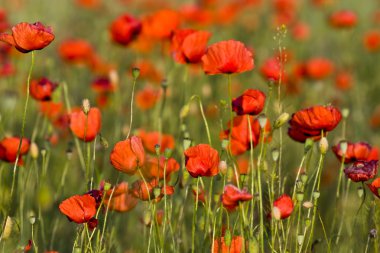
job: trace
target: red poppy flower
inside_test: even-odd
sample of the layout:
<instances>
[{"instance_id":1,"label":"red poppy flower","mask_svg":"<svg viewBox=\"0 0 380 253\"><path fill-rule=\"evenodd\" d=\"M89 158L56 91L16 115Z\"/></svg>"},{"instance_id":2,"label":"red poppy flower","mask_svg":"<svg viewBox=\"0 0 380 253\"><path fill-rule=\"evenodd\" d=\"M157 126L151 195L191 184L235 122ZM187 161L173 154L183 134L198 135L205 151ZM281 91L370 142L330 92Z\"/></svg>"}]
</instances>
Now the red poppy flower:
<instances>
[{"instance_id":1,"label":"red poppy flower","mask_svg":"<svg viewBox=\"0 0 380 253\"><path fill-rule=\"evenodd\" d=\"M364 35L363 42L366 49L370 52L376 52L380 50L380 31L378 30L374 30L368 32Z\"/></svg>"},{"instance_id":2,"label":"red poppy flower","mask_svg":"<svg viewBox=\"0 0 380 253\"><path fill-rule=\"evenodd\" d=\"M101 113L98 108L92 107L86 115L81 109L79 112L72 112L70 115L70 128L74 135L83 141L90 142L94 140L97 135L100 131L102 122L101 119Z\"/></svg>"},{"instance_id":3,"label":"red poppy flower","mask_svg":"<svg viewBox=\"0 0 380 253\"><path fill-rule=\"evenodd\" d=\"M18 151L18 147L20 142L20 138L16 137L4 137L0 142L0 160L2 160L6 162L13 163L16 161ZM30 145L30 141L28 139L24 138L22 140L20 151L20 155L18 163L18 165L22 165L23 164L22 157L20 156L27 154L29 150Z\"/></svg>"},{"instance_id":4,"label":"red poppy flower","mask_svg":"<svg viewBox=\"0 0 380 253\"><path fill-rule=\"evenodd\" d=\"M131 210L137 205L138 201L138 199L133 196L132 195L129 191L128 183L127 182L123 182L119 184L118 184L114 190L112 189L108 190L105 195L104 201L104 205L110 209L111 210L119 212L126 212ZM111 199L111 194L112 194L112 198Z\"/></svg>"},{"instance_id":5,"label":"red poppy flower","mask_svg":"<svg viewBox=\"0 0 380 253\"><path fill-rule=\"evenodd\" d=\"M303 41L308 39L310 36L310 28L308 24L303 22L297 22L297 23L293 25L291 29L291 33L294 39L299 41Z\"/></svg>"},{"instance_id":6,"label":"red poppy flower","mask_svg":"<svg viewBox=\"0 0 380 253\"><path fill-rule=\"evenodd\" d=\"M144 180L138 180L133 183L131 191L131 194L137 198L138 198L143 201L152 200L156 200L154 201L159 202L165 194L170 195L174 194L174 187L167 184L165 189L162 185L162 187L159 187L159 186L156 179L151 180L153 181L147 182L145 184ZM160 189L159 195L158 196L154 196L154 189Z\"/></svg>"},{"instance_id":7,"label":"red poppy flower","mask_svg":"<svg viewBox=\"0 0 380 253\"><path fill-rule=\"evenodd\" d=\"M61 43L58 49L60 57L64 60L70 63L81 64L89 64L93 56L94 52L94 50L90 43L84 40L80 39L73 39L71 40L67 40Z\"/></svg>"},{"instance_id":8,"label":"red poppy flower","mask_svg":"<svg viewBox=\"0 0 380 253\"><path fill-rule=\"evenodd\" d=\"M28 252L32 249L33 243L32 245L32 240L28 240L28 244L24 247L24 253Z\"/></svg>"},{"instance_id":9,"label":"red poppy flower","mask_svg":"<svg viewBox=\"0 0 380 253\"><path fill-rule=\"evenodd\" d=\"M23 53L27 53L34 50L41 50L47 46L53 41L55 37L50 27L45 27L42 23L38 22L31 24L24 22L22 22L13 27L12 28L12 35L5 33L0 33L0 40L9 44L15 47L19 51Z\"/></svg>"},{"instance_id":10,"label":"red poppy flower","mask_svg":"<svg viewBox=\"0 0 380 253\"><path fill-rule=\"evenodd\" d=\"M345 71L342 71L337 74L335 78L335 86L339 89L343 91L345 91L351 89L353 84L353 80L352 76L349 72Z\"/></svg>"},{"instance_id":11,"label":"red poppy flower","mask_svg":"<svg viewBox=\"0 0 380 253\"><path fill-rule=\"evenodd\" d=\"M290 126L288 130L288 135L294 140L300 142L304 142L308 138L312 138L315 140L320 140L322 130L324 133L332 131L339 123L342 117L340 110L332 106L314 106L309 108L299 111L293 114L291 119L289 122Z\"/></svg>"},{"instance_id":12,"label":"red poppy flower","mask_svg":"<svg viewBox=\"0 0 380 253\"><path fill-rule=\"evenodd\" d=\"M369 161L357 161L348 167L344 169L344 172L348 178L355 182L363 182L375 177L377 173L378 167L378 160L373 160Z\"/></svg>"},{"instance_id":13,"label":"red poppy flower","mask_svg":"<svg viewBox=\"0 0 380 253\"><path fill-rule=\"evenodd\" d=\"M0 9L0 33L3 32L4 32L9 28L9 24L7 18L7 14L5 10L4 9Z\"/></svg>"},{"instance_id":14,"label":"red poppy flower","mask_svg":"<svg viewBox=\"0 0 380 253\"><path fill-rule=\"evenodd\" d=\"M225 240L225 237L222 237L214 240L214 247L212 253L241 253L243 248L243 244L244 240L242 236L233 236L233 239L232 237L229 247L227 244Z\"/></svg>"},{"instance_id":15,"label":"red poppy flower","mask_svg":"<svg viewBox=\"0 0 380 253\"><path fill-rule=\"evenodd\" d=\"M355 26L357 22L357 16L353 11L347 10L343 10L341 11L337 11L331 14L329 18L329 21L330 25L336 28L349 28Z\"/></svg>"},{"instance_id":16,"label":"red poppy flower","mask_svg":"<svg viewBox=\"0 0 380 253\"><path fill-rule=\"evenodd\" d=\"M180 7L180 13L183 20L190 23L194 23L195 25L206 26L212 23L213 19L213 13L209 10L203 8L197 4L185 4Z\"/></svg>"},{"instance_id":17,"label":"red poppy flower","mask_svg":"<svg viewBox=\"0 0 380 253\"><path fill-rule=\"evenodd\" d=\"M220 74L227 74L240 73L254 69L254 61L251 52L246 48L242 42L231 40L218 42L212 45L208 48L206 54L202 57L203 67L204 72L209 75Z\"/></svg>"},{"instance_id":18,"label":"red poppy flower","mask_svg":"<svg viewBox=\"0 0 380 253\"><path fill-rule=\"evenodd\" d=\"M162 134L161 132L161 137L159 132L155 131L151 132L147 132L141 129L140 129L137 134L141 139L144 147L146 150L152 153L156 153L156 147L155 147L157 144L160 145L160 152L164 152L166 148L167 149L174 149L175 145L175 141L173 136L168 134Z\"/></svg>"},{"instance_id":19,"label":"red poppy flower","mask_svg":"<svg viewBox=\"0 0 380 253\"><path fill-rule=\"evenodd\" d=\"M101 4L101 0L76 0L76 3L80 6L85 8L92 9L99 7Z\"/></svg>"},{"instance_id":20,"label":"red poppy flower","mask_svg":"<svg viewBox=\"0 0 380 253\"><path fill-rule=\"evenodd\" d=\"M259 142L261 130L260 125L258 119L253 117L254 116L249 116L251 127L251 135L248 123L247 116L237 116L233 118L233 123L230 143L231 147L231 151L233 155L239 155L244 153L245 151L250 150L251 145L250 142L250 137L252 134L252 143L254 148ZM270 141L271 139L270 135L271 129L270 121L268 119L265 127L265 131L266 135L264 139L266 141ZM221 132L220 135L220 139L229 139L229 134L231 127L231 122L227 122L228 129Z\"/></svg>"},{"instance_id":21,"label":"red poppy flower","mask_svg":"<svg viewBox=\"0 0 380 253\"><path fill-rule=\"evenodd\" d=\"M239 206L239 203L242 202L246 201L251 200L253 196L249 193L248 194L247 189L245 189L241 190L235 186L230 184L229 184L224 187L224 191L221 197L221 200L224 207L229 211L234 211L237 206Z\"/></svg>"},{"instance_id":22,"label":"red poppy flower","mask_svg":"<svg viewBox=\"0 0 380 253\"><path fill-rule=\"evenodd\" d=\"M82 195L75 195L63 201L59 206L59 208L62 214L66 215L69 220L79 224L88 222L95 216L96 212L96 201L92 196L88 194Z\"/></svg>"},{"instance_id":23,"label":"red poppy flower","mask_svg":"<svg viewBox=\"0 0 380 253\"><path fill-rule=\"evenodd\" d=\"M371 184L367 184L368 187L375 196L380 199L380 191L379 193L380 185L380 178L376 178Z\"/></svg>"},{"instance_id":24,"label":"red poppy flower","mask_svg":"<svg viewBox=\"0 0 380 253\"><path fill-rule=\"evenodd\" d=\"M184 29L175 31L172 37L171 42L171 49L173 56L174 60L178 62L183 64L188 63L196 64L200 62L202 57L206 51L207 43L212 33L205 31L198 31L190 29Z\"/></svg>"},{"instance_id":25,"label":"red poppy flower","mask_svg":"<svg viewBox=\"0 0 380 253\"><path fill-rule=\"evenodd\" d=\"M369 121L369 123L372 128L376 128L380 127L380 105L376 106Z\"/></svg>"},{"instance_id":26,"label":"red poppy flower","mask_svg":"<svg viewBox=\"0 0 380 253\"><path fill-rule=\"evenodd\" d=\"M376 148L372 148L368 143L364 142L359 142L355 143L347 142L347 148L345 156L344 163L349 163L361 160L365 161L378 160L379 155L378 153L378 149ZM341 143L338 144L332 147L332 149L339 161L341 161L344 154L343 153L341 149Z\"/></svg>"},{"instance_id":27,"label":"red poppy flower","mask_svg":"<svg viewBox=\"0 0 380 253\"><path fill-rule=\"evenodd\" d=\"M164 177L164 171L165 169L165 174L167 178L171 175L170 174L174 172L179 170L180 166L176 160L172 158L170 158L166 161L165 157L161 156L159 160L155 157L149 157L146 162L143 168L142 169L142 173L144 177L144 178L151 179L156 178L163 179ZM165 166L165 162L166 164L166 169Z\"/></svg>"},{"instance_id":28,"label":"red poppy flower","mask_svg":"<svg viewBox=\"0 0 380 253\"><path fill-rule=\"evenodd\" d=\"M128 14L126 14L119 17L111 23L110 32L112 40L117 43L121 45L126 46L141 32L142 26L141 22L132 16Z\"/></svg>"},{"instance_id":29,"label":"red poppy flower","mask_svg":"<svg viewBox=\"0 0 380 253\"><path fill-rule=\"evenodd\" d=\"M144 111L150 109L154 107L158 101L160 96L160 91L149 86L148 86L141 90L137 91L135 96L136 98L136 106L140 109Z\"/></svg>"},{"instance_id":30,"label":"red poppy flower","mask_svg":"<svg viewBox=\"0 0 380 253\"><path fill-rule=\"evenodd\" d=\"M242 95L232 100L232 110L235 111L237 115L243 115L247 114L251 115L255 115L259 114L263 110L265 102L266 96L262 91L253 89L247 89Z\"/></svg>"},{"instance_id":31,"label":"red poppy flower","mask_svg":"<svg viewBox=\"0 0 380 253\"><path fill-rule=\"evenodd\" d=\"M220 172L218 167L219 163L219 155L217 150L213 149L210 145L206 144L198 144L198 145L188 148L184 153L186 161L186 167L188 171L192 177L207 176L207 177L214 176Z\"/></svg>"},{"instance_id":32,"label":"red poppy flower","mask_svg":"<svg viewBox=\"0 0 380 253\"><path fill-rule=\"evenodd\" d=\"M146 36L157 39L165 39L169 38L173 31L179 27L180 23L180 18L179 14L175 11L167 9L163 9L156 12L150 15L145 17L142 21L143 24L142 33Z\"/></svg>"},{"instance_id":33,"label":"red poppy flower","mask_svg":"<svg viewBox=\"0 0 380 253\"><path fill-rule=\"evenodd\" d=\"M91 83L91 87L95 92L100 93L109 93L114 92L116 88L114 83L112 83L109 77L100 77L96 79Z\"/></svg>"},{"instance_id":34,"label":"red poppy flower","mask_svg":"<svg viewBox=\"0 0 380 253\"><path fill-rule=\"evenodd\" d=\"M266 79L270 81L279 82L281 76L281 82L285 82L286 77L283 69L281 69L281 64L279 60L275 58L268 58L263 64L260 69L261 75Z\"/></svg>"},{"instance_id":35,"label":"red poppy flower","mask_svg":"<svg viewBox=\"0 0 380 253\"><path fill-rule=\"evenodd\" d=\"M294 208L294 205L292 200L291 197L286 194L284 194L282 195L274 201L273 205L272 216L273 217L277 219L285 219L289 217L292 213Z\"/></svg>"},{"instance_id":36,"label":"red poppy flower","mask_svg":"<svg viewBox=\"0 0 380 253\"><path fill-rule=\"evenodd\" d=\"M46 78L42 78L38 80L32 80L30 84L30 93L33 98L37 100L42 101L51 100L51 98L53 91L57 88L58 84L54 83L48 79Z\"/></svg>"},{"instance_id":37,"label":"red poppy flower","mask_svg":"<svg viewBox=\"0 0 380 253\"><path fill-rule=\"evenodd\" d=\"M140 137L133 136L125 140L116 143L110 155L110 161L114 168L122 172L127 174L132 175L137 171L138 167L144 166L145 160L145 153Z\"/></svg>"},{"instance_id":38,"label":"red poppy flower","mask_svg":"<svg viewBox=\"0 0 380 253\"><path fill-rule=\"evenodd\" d=\"M41 113L52 121L57 119L61 114L63 110L63 104L60 102L47 101L43 101L39 103L39 108Z\"/></svg>"},{"instance_id":39,"label":"red poppy flower","mask_svg":"<svg viewBox=\"0 0 380 253\"><path fill-rule=\"evenodd\" d=\"M326 78L331 75L334 69L334 67L331 61L327 59L323 58L315 58L308 60L305 64L305 76L311 79L320 80Z\"/></svg>"}]
</instances>

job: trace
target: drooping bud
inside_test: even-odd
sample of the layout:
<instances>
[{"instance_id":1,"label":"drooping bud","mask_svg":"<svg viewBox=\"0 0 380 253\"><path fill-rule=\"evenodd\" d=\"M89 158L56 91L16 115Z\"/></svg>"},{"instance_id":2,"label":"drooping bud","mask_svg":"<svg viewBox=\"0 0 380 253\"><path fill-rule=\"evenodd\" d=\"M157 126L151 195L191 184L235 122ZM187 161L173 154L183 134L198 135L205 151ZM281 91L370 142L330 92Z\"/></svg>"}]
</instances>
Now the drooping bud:
<instances>
[{"instance_id":1,"label":"drooping bud","mask_svg":"<svg viewBox=\"0 0 380 253\"><path fill-rule=\"evenodd\" d=\"M277 129L284 125L289 119L290 115L288 113L284 112L275 120L274 125L274 129Z\"/></svg>"},{"instance_id":2,"label":"drooping bud","mask_svg":"<svg viewBox=\"0 0 380 253\"><path fill-rule=\"evenodd\" d=\"M192 141L189 139L185 138L184 140L183 138L183 146L184 150L188 149L190 146Z\"/></svg>"},{"instance_id":3,"label":"drooping bud","mask_svg":"<svg viewBox=\"0 0 380 253\"><path fill-rule=\"evenodd\" d=\"M307 138L309 139L306 139L304 147L304 153L306 154L312 147L314 143L314 142L311 138Z\"/></svg>"}]
</instances>

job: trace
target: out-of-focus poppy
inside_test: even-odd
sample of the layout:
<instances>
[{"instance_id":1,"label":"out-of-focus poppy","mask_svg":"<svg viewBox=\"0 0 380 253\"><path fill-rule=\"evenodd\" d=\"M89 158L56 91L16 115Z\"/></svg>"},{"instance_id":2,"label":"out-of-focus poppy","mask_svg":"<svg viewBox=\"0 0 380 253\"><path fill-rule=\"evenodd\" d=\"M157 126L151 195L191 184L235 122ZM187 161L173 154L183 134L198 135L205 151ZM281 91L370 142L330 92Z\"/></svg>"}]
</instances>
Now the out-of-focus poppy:
<instances>
[{"instance_id":1,"label":"out-of-focus poppy","mask_svg":"<svg viewBox=\"0 0 380 253\"><path fill-rule=\"evenodd\" d=\"M284 194L282 195L274 201L273 205L272 214L271 216L276 219L285 219L289 217L292 213L294 208L294 205L292 200L291 197L286 194Z\"/></svg>"},{"instance_id":2,"label":"out-of-focus poppy","mask_svg":"<svg viewBox=\"0 0 380 253\"><path fill-rule=\"evenodd\" d=\"M231 148L232 155L239 155L244 153L245 151L250 150L251 144L250 136L252 135L252 143L254 148L260 141L261 128L258 119L253 117L254 116L249 116L251 127L251 135L250 132L247 116L237 116L233 118L231 138L230 144ZM270 135L271 129L271 125L268 119L265 128L265 132L264 141L270 141L271 139ZM231 122L227 122L228 129L221 132L219 137L222 139L229 139L229 134L231 130Z\"/></svg>"},{"instance_id":3,"label":"out-of-focus poppy","mask_svg":"<svg viewBox=\"0 0 380 253\"><path fill-rule=\"evenodd\" d=\"M335 86L339 89L343 91L345 91L351 89L353 85L353 78L351 74L347 71L342 71L338 73L337 74L335 78Z\"/></svg>"},{"instance_id":4,"label":"out-of-focus poppy","mask_svg":"<svg viewBox=\"0 0 380 253\"><path fill-rule=\"evenodd\" d=\"M180 166L178 162L173 158L169 158L167 161L163 156L158 159L156 158L158 157L149 157L146 162L143 168L142 169L142 173L145 179L152 179L156 178L163 179L164 177L164 170L165 172L165 176L168 178L170 175L172 173L179 170Z\"/></svg>"},{"instance_id":5,"label":"out-of-focus poppy","mask_svg":"<svg viewBox=\"0 0 380 253\"><path fill-rule=\"evenodd\" d=\"M374 30L367 32L364 36L363 41L364 47L370 52L376 52L380 50L380 30Z\"/></svg>"},{"instance_id":6,"label":"out-of-focus poppy","mask_svg":"<svg viewBox=\"0 0 380 253\"><path fill-rule=\"evenodd\" d=\"M201 187L199 187L198 192L198 201L204 203L205 203L206 199L206 195L205 190ZM192 191L194 198L195 201L197 197L197 189L195 188L193 188Z\"/></svg>"},{"instance_id":7,"label":"out-of-focus poppy","mask_svg":"<svg viewBox=\"0 0 380 253\"><path fill-rule=\"evenodd\" d=\"M20 142L20 138L16 137L4 137L0 142L0 160L11 163L15 162L17 157L18 149ZM28 153L30 145L30 141L26 138L23 138L22 141L20 150L20 154L18 162L18 166L23 164L22 155L24 155Z\"/></svg>"},{"instance_id":8,"label":"out-of-focus poppy","mask_svg":"<svg viewBox=\"0 0 380 253\"><path fill-rule=\"evenodd\" d=\"M102 2L101 0L76 0L76 3L80 6L84 8L92 9L96 8L100 6Z\"/></svg>"},{"instance_id":9,"label":"out-of-focus poppy","mask_svg":"<svg viewBox=\"0 0 380 253\"><path fill-rule=\"evenodd\" d=\"M213 21L213 13L209 10L200 7L199 5L195 4L184 4L186 5L181 6L179 11L183 20L190 23L194 23L199 25L204 26L211 24Z\"/></svg>"},{"instance_id":10,"label":"out-of-focus poppy","mask_svg":"<svg viewBox=\"0 0 380 253\"><path fill-rule=\"evenodd\" d=\"M71 40L66 40L64 41L60 44L58 49L60 57L64 60L70 63L79 64L89 64L94 54L94 50L90 43L85 40L79 39L69 39Z\"/></svg>"},{"instance_id":11,"label":"out-of-focus poppy","mask_svg":"<svg viewBox=\"0 0 380 253\"><path fill-rule=\"evenodd\" d=\"M370 116L370 120L369 123L372 128L376 128L380 127L380 105L376 106L374 111L373 112L371 118Z\"/></svg>"},{"instance_id":12,"label":"out-of-focus poppy","mask_svg":"<svg viewBox=\"0 0 380 253\"><path fill-rule=\"evenodd\" d=\"M266 60L261 67L260 70L261 75L267 80L275 82L279 82L279 81L281 77L281 82L285 82L286 76L284 70L281 66L281 64L279 60L275 58L270 58Z\"/></svg>"},{"instance_id":13,"label":"out-of-focus poppy","mask_svg":"<svg viewBox=\"0 0 380 253\"><path fill-rule=\"evenodd\" d=\"M109 77L108 77L103 76L96 79L91 83L91 87L95 92L100 93L110 93L115 91L116 87L114 83L112 83Z\"/></svg>"},{"instance_id":14,"label":"out-of-focus poppy","mask_svg":"<svg viewBox=\"0 0 380 253\"><path fill-rule=\"evenodd\" d=\"M79 224L84 223L90 222L94 217L96 213L96 201L92 196L88 194L82 195L75 195L67 199L60 203L59 208L62 214L66 215L69 220Z\"/></svg>"},{"instance_id":15,"label":"out-of-focus poppy","mask_svg":"<svg viewBox=\"0 0 380 253\"><path fill-rule=\"evenodd\" d=\"M32 80L30 84L30 93L33 98L37 100L42 101L51 100L52 93L53 93L56 88L57 88L58 84L53 82L46 78L41 78L37 80Z\"/></svg>"},{"instance_id":16,"label":"out-of-focus poppy","mask_svg":"<svg viewBox=\"0 0 380 253\"><path fill-rule=\"evenodd\" d=\"M23 53L27 53L34 50L41 50L47 46L53 41L55 37L50 27L45 27L42 23L38 22L31 24L24 22L22 22L13 27L12 28L12 35L5 33L0 33L0 40L9 44L15 47L19 51Z\"/></svg>"},{"instance_id":17,"label":"out-of-focus poppy","mask_svg":"<svg viewBox=\"0 0 380 253\"><path fill-rule=\"evenodd\" d=\"M377 173L378 167L378 160L373 160L369 161L357 161L348 167L344 169L344 172L347 178L350 178L352 181L357 182L363 182L375 177Z\"/></svg>"},{"instance_id":18,"label":"out-of-focus poppy","mask_svg":"<svg viewBox=\"0 0 380 253\"><path fill-rule=\"evenodd\" d=\"M223 195L222 193L221 199L223 206L229 211L233 211L238 207L240 202L244 202L252 199L253 196L245 189L241 190L235 186L230 184L229 184L224 187Z\"/></svg>"},{"instance_id":19,"label":"out-of-focus poppy","mask_svg":"<svg viewBox=\"0 0 380 253\"><path fill-rule=\"evenodd\" d=\"M340 10L342 11L337 11L333 13L329 16L329 22L332 27L339 28L350 28L356 25L357 21L357 16L353 11L347 10Z\"/></svg>"},{"instance_id":20,"label":"out-of-focus poppy","mask_svg":"<svg viewBox=\"0 0 380 253\"><path fill-rule=\"evenodd\" d=\"M110 161L114 168L122 172L127 174L132 175L136 172L138 168L144 166L145 162L145 152L140 138L136 136L133 136L123 141L117 142L114 147L110 155Z\"/></svg>"},{"instance_id":21,"label":"out-of-focus poppy","mask_svg":"<svg viewBox=\"0 0 380 253\"><path fill-rule=\"evenodd\" d=\"M167 149L174 149L175 145L175 141L173 136L172 135L160 133L156 131L151 132L147 132L142 129L138 130L137 135L141 138L144 148L148 151L152 153L156 153L156 144L160 145L160 152L164 152L166 148Z\"/></svg>"},{"instance_id":22,"label":"out-of-focus poppy","mask_svg":"<svg viewBox=\"0 0 380 253\"><path fill-rule=\"evenodd\" d=\"M175 61L182 64L189 63L196 64L201 62L201 57L205 54L208 40L212 34L206 31L198 31L190 29L184 29L182 30L177 30L173 33L171 41L171 50Z\"/></svg>"},{"instance_id":23,"label":"out-of-focus poppy","mask_svg":"<svg viewBox=\"0 0 380 253\"><path fill-rule=\"evenodd\" d=\"M305 63L305 73L307 77L312 79L319 80L326 78L331 75L334 69L334 66L330 60L325 58L312 58Z\"/></svg>"},{"instance_id":24,"label":"out-of-focus poppy","mask_svg":"<svg viewBox=\"0 0 380 253\"><path fill-rule=\"evenodd\" d=\"M150 86L146 86L144 89L137 91L135 96L136 98L136 105L139 109L144 111L153 108L156 104L160 96L160 91Z\"/></svg>"},{"instance_id":25,"label":"out-of-focus poppy","mask_svg":"<svg viewBox=\"0 0 380 253\"><path fill-rule=\"evenodd\" d=\"M1 8L0 11L0 33L4 32L9 28L9 24L7 18L7 14L5 10Z\"/></svg>"},{"instance_id":26,"label":"out-of-focus poppy","mask_svg":"<svg viewBox=\"0 0 380 253\"><path fill-rule=\"evenodd\" d=\"M365 142L359 142L355 143L347 142L347 149L345 154L343 154L342 150L341 149L341 142L336 145L332 147L332 149L339 161L341 161L344 155L345 159L344 158L344 163L349 163L362 160L365 161L378 160L379 156L379 152L377 148L373 148L372 146Z\"/></svg>"},{"instance_id":27,"label":"out-of-focus poppy","mask_svg":"<svg viewBox=\"0 0 380 253\"><path fill-rule=\"evenodd\" d=\"M60 102L47 101L43 101L39 103L39 108L41 113L45 116L51 120L54 120L58 118L61 114L63 110L63 104Z\"/></svg>"},{"instance_id":28,"label":"out-of-focus poppy","mask_svg":"<svg viewBox=\"0 0 380 253\"><path fill-rule=\"evenodd\" d=\"M132 195L139 199L143 201L154 200L158 203L164 196L165 195L170 195L174 194L174 187L169 185L166 185L166 189L164 186L161 187L160 188L156 179L154 179L149 182L144 182L144 180L138 180L133 183L132 188L130 191ZM154 191L155 189L159 189L159 194L155 196L155 192Z\"/></svg>"},{"instance_id":29,"label":"out-of-focus poppy","mask_svg":"<svg viewBox=\"0 0 380 253\"><path fill-rule=\"evenodd\" d=\"M291 34L295 40L302 41L307 40L310 36L310 27L307 23L301 22L296 22L291 28Z\"/></svg>"},{"instance_id":30,"label":"out-of-focus poppy","mask_svg":"<svg viewBox=\"0 0 380 253\"><path fill-rule=\"evenodd\" d=\"M90 108L87 114L82 110L75 112L70 113L70 128L74 135L83 141L90 142L94 140L97 135L100 131L102 123L101 117L101 113L99 109L95 107Z\"/></svg>"},{"instance_id":31,"label":"out-of-focus poppy","mask_svg":"<svg viewBox=\"0 0 380 253\"><path fill-rule=\"evenodd\" d=\"M368 187L375 196L380 199L380 191L379 193L380 185L380 178L376 178L371 184L367 184Z\"/></svg>"},{"instance_id":32,"label":"out-of-focus poppy","mask_svg":"<svg viewBox=\"0 0 380 253\"><path fill-rule=\"evenodd\" d=\"M204 72L209 75L222 74L227 74L240 73L254 69L254 62L252 54L245 46L242 42L233 40L229 40L227 41L222 41L211 45L207 50L206 54L202 57L203 67Z\"/></svg>"},{"instance_id":33,"label":"out-of-focus poppy","mask_svg":"<svg viewBox=\"0 0 380 253\"><path fill-rule=\"evenodd\" d=\"M242 95L232 100L232 110L236 112L237 115L243 115L247 114L252 115L258 115L263 110L265 103L266 96L262 91L253 89L246 89L248 90L244 91Z\"/></svg>"},{"instance_id":34,"label":"out-of-focus poppy","mask_svg":"<svg viewBox=\"0 0 380 253\"><path fill-rule=\"evenodd\" d=\"M156 83L160 83L163 79L163 75L156 67L151 61L147 60L141 60L133 64L132 68L134 67L140 69L140 74L139 78L145 79Z\"/></svg>"},{"instance_id":35,"label":"out-of-focus poppy","mask_svg":"<svg viewBox=\"0 0 380 253\"><path fill-rule=\"evenodd\" d=\"M126 212L131 210L137 205L138 201L138 199L133 196L132 195L129 191L128 183L127 182L123 182L114 187L116 188L115 189L111 189L106 192L104 200L104 206L109 207L109 209L114 211L121 212ZM112 193L112 197L111 199L111 195Z\"/></svg>"},{"instance_id":36,"label":"out-of-focus poppy","mask_svg":"<svg viewBox=\"0 0 380 253\"><path fill-rule=\"evenodd\" d=\"M129 45L131 41L135 39L141 31L142 29L142 24L139 20L128 14L123 14L125 15L120 16L115 20L112 23L110 27L110 34L113 41L121 45L125 46Z\"/></svg>"},{"instance_id":37,"label":"out-of-focus poppy","mask_svg":"<svg viewBox=\"0 0 380 253\"><path fill-rule=\"evenodd\" d=\"M321 137L322 130L324 134L333 130L339 123L342 117L341 112L336 107L330 106L314 106L309 108L301 110L293 114L291 119L289 123L288 135L294 140L300 142L304 142L308 138L312 138L315 140L319 140Z\"/></svg>"},{"instance_id":38,"label":"out-of-focus poppy","mask_svg":"<svg viewBox=\"0 0 380 253\"><path fill-rule=\"evenodd\" d=\"M192 177L206 176L209 177L217 175L219 172L218 164L219 166L219 155L217 150L213 149L210 145L206 144L200 144L186 149L184 153L186 161L186 167L188 171Z\"/></svg>"},{"instance_id":39,"label":"out-of-focus poppy","mask_svg":"<svg viewBox=\"0 0 380 253\"><path fill-rule=\"evenodd\" d=\"M32 240L28 240L28 244L24 247L24 253L28 252L32 249L33 243L32 245Z\"/></svg>"},{"instance_id":40,"label":"out-of-focus poppy","mask_svg":"<svg viewBox=\"0 0 380 253\"><path fill-rule=\"evenodd\" d=\"M212 253L241 253L244 245L243 244L244 240L242 236L233 236L231 240L230 245L227 244L225 237L223 237L214 240L214 247L212 251Z\"/></svg>"},{"instance_id":41,"label":"out-of-focus poppy","mask_svg":"<svg viewBox=\"0 0 380 253\"><path fill-rule=\"evenodd\" d=\"M178 12L168 9L163 9L154 13L143 18L142 22L143 24L142 33L146 36L157 39L165 39L169 38L173 31L179 27L180 23L180 17Z\"/></svg>"}]
</instances>

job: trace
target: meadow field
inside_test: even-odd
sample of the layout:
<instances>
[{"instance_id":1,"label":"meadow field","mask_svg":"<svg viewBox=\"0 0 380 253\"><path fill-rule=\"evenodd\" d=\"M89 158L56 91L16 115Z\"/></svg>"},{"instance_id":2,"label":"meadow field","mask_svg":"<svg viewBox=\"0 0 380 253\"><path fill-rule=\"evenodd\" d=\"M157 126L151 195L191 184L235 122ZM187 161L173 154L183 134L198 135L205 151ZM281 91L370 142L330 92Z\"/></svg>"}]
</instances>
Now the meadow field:
<instances>
[{"instance_id":1,"label":"meadow field","mask_svg":"<svg viewBox=\"0 0 380 253\"><path fill-rule=\"evenodd\" d=\"M133 253L137 252L222 253L319 253L380 253L380 178L377 174L380 142L380 0L332 0L0 0L0 252L85 253Z\"/></svg>"}]
</instances>

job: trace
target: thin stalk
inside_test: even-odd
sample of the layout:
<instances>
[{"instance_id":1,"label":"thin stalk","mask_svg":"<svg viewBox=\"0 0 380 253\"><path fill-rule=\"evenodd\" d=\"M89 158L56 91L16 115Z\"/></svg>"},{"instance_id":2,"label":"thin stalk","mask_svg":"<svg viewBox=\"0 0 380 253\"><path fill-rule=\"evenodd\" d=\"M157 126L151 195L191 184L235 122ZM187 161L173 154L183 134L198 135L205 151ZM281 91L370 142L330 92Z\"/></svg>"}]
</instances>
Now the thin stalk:
<instances>
[{"instance_id":1,"label":"thin stalk","mask_svg":"<svg viewBox=\"0 0 380 253\"><path fill-rule=\"evenodd\" d=\"M131 108L130 117L130 122L128 132L126 139L128 139L131 132L133 120L133 106L134 98L134 94L137 78L133 78L133 82L131 98L130 110Z\"/></svg>"},{"instance_id":2,"label":"thin stalk","mask_svg":"<svg viewBox=\"0 0 380 253\"><path fill-rule=\"evenodd\" d=\"M195 229L197 213L198 206L199 188L200 177L198 177L197 180L196 187L197 185L196 198L194 205L193 213L192 230L192 243L191 252L194 253L195 251Z\"/></svg>"}]
</instances>

